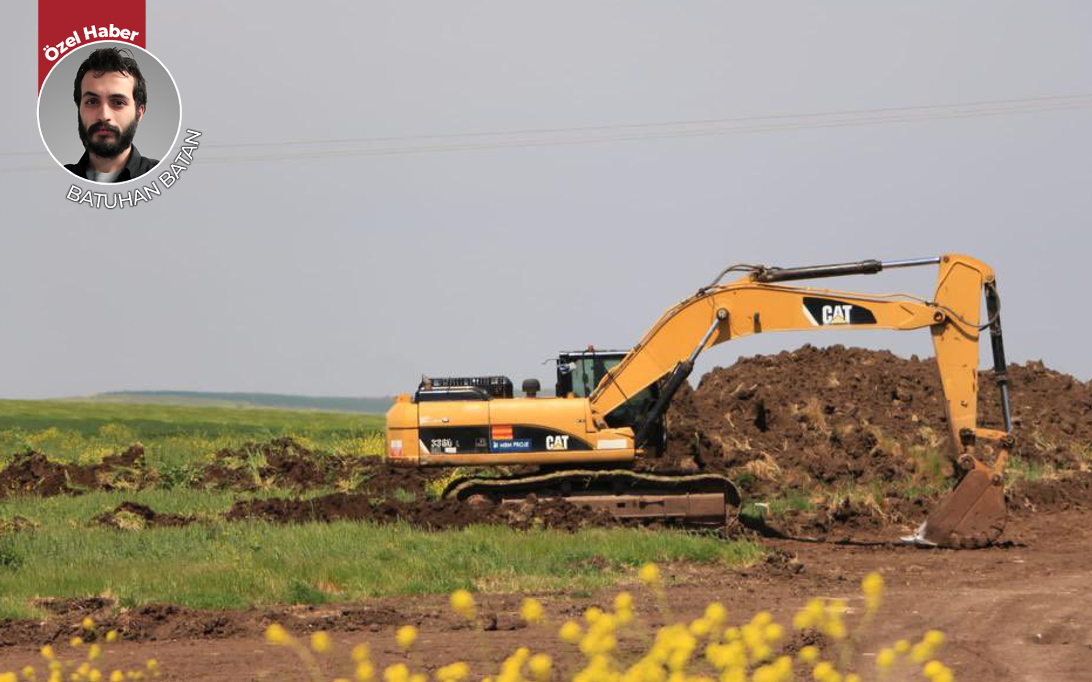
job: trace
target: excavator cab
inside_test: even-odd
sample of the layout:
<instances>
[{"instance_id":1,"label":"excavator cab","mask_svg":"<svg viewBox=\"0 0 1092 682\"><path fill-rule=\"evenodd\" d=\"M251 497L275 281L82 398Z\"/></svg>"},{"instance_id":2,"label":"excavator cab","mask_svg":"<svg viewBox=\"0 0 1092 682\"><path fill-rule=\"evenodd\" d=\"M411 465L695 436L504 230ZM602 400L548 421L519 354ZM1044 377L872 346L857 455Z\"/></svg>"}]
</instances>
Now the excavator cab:
<instances>
[{"instance_id":1,"label":"excavator cab","mask_svg":"<svg viewBox=\"0 0 1092 682\"><path fill-rule=\"evenodd\" d=\"M583 398L590 397L603 378L630 353L626 350L599 350L589 346L585 351L562 351L557 357L557 378L555 389L557 396ZM653 407L660 395L660 383L654 383L609 413L604 419L611 428L631 427L637 432L648 419ZM663 435L662 418L657 418L651 427L659 436Z\"/></svg>"}]
</instances>

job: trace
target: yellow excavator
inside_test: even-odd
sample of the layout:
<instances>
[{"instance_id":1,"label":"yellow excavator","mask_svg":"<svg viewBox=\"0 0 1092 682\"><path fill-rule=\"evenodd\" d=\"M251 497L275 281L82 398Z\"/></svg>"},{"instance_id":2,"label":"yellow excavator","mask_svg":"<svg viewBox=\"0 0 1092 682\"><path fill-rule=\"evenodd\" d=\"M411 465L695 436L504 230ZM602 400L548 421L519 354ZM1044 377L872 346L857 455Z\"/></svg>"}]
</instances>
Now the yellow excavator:
<instances>
[{"instance_id":1,"label":"yellow excavator","mask_svg":"<svg viewBox=\"0 0 1092 682\"><path fill-rule=\"evenodd\" d=\"M385 420L387 452L390 463L409 466L447 466L536 465L534 472L500 477L463 477L449 484L443 496L463 500L487 499L501 504L534 495L539 499L562 498L624 518L674 520L688 524L729 525L737 515L741 497L730 479L714 473L667 474L636 471L636 459L658 456L664 442L663 415L704 349L744 336L772 331L842 329L929 330L932 336L960 482L907 541L924 546L981 547L996 541L1006 523L1002 473L1014 443L997 285L992 268L967 255L947 254L939 257L784 268L738 264L725 269L709 284L665 312L630 351L567 351L558 356L555 396L542 397L537 379L523 382L524 397L514 397L512 382L504 376L424 377L414 395L398 395ZM873 274L889 269L938 265L937 284L931 300L904 294L864 294L791 285L785 282L839 276ZM989 329L995 378L999 388L1004 431L977 426L979 334ZM721 283L729 273L743 273L737 280ZM986 321L980 320L982 298L986 303Z\"/></svg>"}]
</instances>

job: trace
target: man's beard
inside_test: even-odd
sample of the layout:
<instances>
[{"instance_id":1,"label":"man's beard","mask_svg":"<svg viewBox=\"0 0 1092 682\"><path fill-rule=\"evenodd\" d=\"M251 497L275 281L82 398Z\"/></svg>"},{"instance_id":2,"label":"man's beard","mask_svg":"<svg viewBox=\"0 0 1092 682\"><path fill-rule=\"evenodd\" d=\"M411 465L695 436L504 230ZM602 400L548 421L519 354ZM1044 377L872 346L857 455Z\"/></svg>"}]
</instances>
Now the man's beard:
<instances>
[{"instance_id":1,"label":"man's beard","mask_svg":"<svg viewBox=\"0 0 1092 682\"><path fill-rule=\"evenodd\" d=\"M102 158L115 158L130 147L135 136L139 122L139 118L134 118L131 124L122 131L115 126L102 122L98 122L86 129L78 114L78 125L80 138L86 150L95 155ZM110 142L97 140L93 137L99 130L107 130L113 132L115 136L115 142Z\"/></svg>"}]
</instances>

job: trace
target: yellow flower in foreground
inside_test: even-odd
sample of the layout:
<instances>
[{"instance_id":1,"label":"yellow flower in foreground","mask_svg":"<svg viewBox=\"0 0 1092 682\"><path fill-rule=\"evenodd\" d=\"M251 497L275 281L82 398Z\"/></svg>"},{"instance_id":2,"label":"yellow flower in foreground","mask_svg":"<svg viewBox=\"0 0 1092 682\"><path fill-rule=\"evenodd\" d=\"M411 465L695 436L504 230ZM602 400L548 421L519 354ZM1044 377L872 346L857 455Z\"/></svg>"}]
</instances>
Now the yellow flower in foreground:
<instances>
[{"instance_id":1,"label":"yellow flower in foreground","mask_svg":"<svg viewBox=\"0 0 1092 682\"><path fill-rule=\"evenodd\" d=\"M375 675L375 670L373 665L369 661L366 660L358 662L354 674L355 679L359 682L373 682Z\"/></svg>"},{"instance_id":2,"label":"yellow flower in foreground","mask_svg":"<svg viewBox=\"0 0 1092 682\"><path fill-rule=\"evenodd\" d=\"M574 644L578 643L582 636L582 630L579 624L574 621L570 620L563 624L559 631L559 637L564 641Z\"/></svg>"},{"instance_id":3,"label":"yellow flower in foreground","mask_svg":"<svg viewBox=\"0 0 1092 682\"><path fill-rule=\"evenodd\" d=\"M436 679L440 682L463 682L469 675L469 666L464 662L459 661L440 668L436 671Z\"/></svg>"},{"instance_id":4,"label":"yellow flower in foreground","mask_svg":"<svg viewBox=\"0 0 1092 682\"><path fill-rule=\"evenodd\" d=\"M120 670L115 670L111 673L109 678L110 682L123 682L125 678L124 673Z\"/></svg>"},{"instance_id":5,"label":"yellow flower in foreground","mask_svg":"<svg viewBox=\"0 0 1092 682\"><path fill-rule=\"evenodd\" d=\"M867 611L875 611L879 607L884 590L884 581L881 575L877 572L871 572L862 580L862 591L865 597L866 607Z\"/></svg>"},{"instance_id":6,"label":"yellow flower in foreground","mask_svg":"<svg viewBox=\"0 0 1092 682\"><path fill-rule=\"evenodd\" d=\"M539 682L544 682L549 679L552 669L552 660L550 656L545 654L536 654L529 659L527 666L533 677Z\"/></svg>"},{"instance_id":7,"label":"yellow flower in foreground","mask_svg":"<svg viewBox=\"0 0 1092 682\"><path fill-rule=\"evenodd\" d=\"M17 675L13 672L0 672L0 682L18 682Z\"/></svg>"},{"instance_id":8,"label":"yellow flower in foreground","mask_svg":"<svg viewBox=\"0 0 1092 682\"><path fill-rule=\"evenodd\" d=\"M52 646L47 644L41 647L40 651L40 655L47 660L51 660L55 659L55 654L54 650Z\"/></svg>"},{"instance_id":9,"label":"yellow flower in foreground","mask_svg":"<svg viewBox=\"0 0 1092 682\"><path fill-rule=\"evenodd\" d=\"M623 591L617 594L614 599L614 605L615 609L620 611L625 610L631 610L634 604L632 595L628 592Z\"/></svg>"},{"instance_id":10,"label":"yellow flower in foreground","mask_svg":"<svg viewBox=\"0 0 1092 682\"><path fill-rule=\"evenodd\" d=\"M454 611L466 619L471 620L476 617L476 604L472 594L468 590L462 589L457 589L450 594L450 603Z\"/></svg>"},{"instance_id":11,"label":"yellow flower in foreground","mask_svg":"<svg viewBox=\"0 0 1092 682\"><path fill-rule=\"evenodd\" d=\"M266 628L264 635L266 641L274 645L283 646L289 644L292 640L291 635L280 624L274 623Z\"/></svg>"},{"instance_id":12,"label":"yellow flower in foreground","mask_svg":"<svg viewBox=\"0 0 1092 682\"><path fill-rule=\"evenodd\" d=\"M102 653L101 647L98 643L93 643L89 647L87 655L87 661L95 661L100 657Z\"/></svg>"},{"instance_id":13,"label":"yellow flower in foreground","mask_svg":"<svg viewBox=\"0 0 1092 682\"><path fill-rule=\"evenodd\" d=\"M116 641L118 637L117 631L112 629L106 633L105 638L106 643L112 643Z\"/></svg>"},{"instance_id":14,"label":"yellow flower in foreground","mask_svg":"<svg viewBox=\"0 0 1092 682\"><path fill-rule=\"evenodd\" d=\"M416 640L418 636L418 632L417 628L411 625L405 625L398 629L396 633L396 641L399 646L404 649L410 648Z\"/></svg>"},{"instance_id":15,"label":"yellow flower in foreground","mask_svg":"<svg viewBox=\"0 0 1092 682\"><path fill-rule=\"evenodd\" d=\"M542 605L537 599L529 598L525 598L522 603L520 609L520 615L527 622L532 624L541 622L544 617L544 609Z\"/></svg>"},{"instance_id":16,"label":"yellow flower in foreground","mask_svg":"<svg viewBox=\"0 0 1092 682\"><path fill-rule=\"evenodd\" d=\"M932 648L940 647L945 642L945 637L944 633L938 630L931 630L926 632L922 641L928 646Z\"/></svg>"},{"instance_id":17,"label":"yellow flower in foreground","mask_svg":"<svg viewBox=\"0 0 1092 682\"><path fill-rule=\"evenodd\" d=\"M23 668L22 671L23 676L28 680L34 680L36 677L36 673L33 667L28 665Z\"/></svg>"},{"instance_id":18,"label":"yellow flower in foreground","mask_svg":"<svg viewBox=\"0 0 1092 682\"><path fill-rule=\"evenodd\" d=\"M79 636L71 638L70 643L71 647L77 647L81 646L85 641Z\"/></svg>"},{"instance_id":19,"label":"yellow flower in foreground","mask_svg":"<svg viewBox=\"0 0 1092 682\"><path fill-rule=\"evenodd\" d=\"M312 650L318 653L324 653L330 650L331 646L332 646L330 636L325 632L320 631L312 634L311 636L310 643Z\"/></svg>"},{"instance_id":20,"label":"yellow flower in foreground","mask_svg":"<svg viewBox=\"0 0 1092 682\"><path fill-rule=\"evenodd\" d=\"M889 648L884 648L879 651L876 658L876 665L882 670L887 670L896 662L896 656L895 651Z\"/></svg>"},{"instance_id":21,"label":"yellow flower in foreground","mask_svg":"<svg viewBox=\"0 0 1092 682\"><path fill-rule=\"evenodd\" d=\"M81 627L86 631L90 631L94 630L95 624L93 619L88 616L83 619L81 623Z\"/></svg>"},{"instance_id":22,"label":"yellow flower in foreground","mask_svg":"<svg viewBox=\"0 0 1092 682\"><path fill-rule=\"evenodd\" d=\"M661 580L661 575L658 566L654 563L649 562L643 565L639 570L638 575L639 579L647 585L654 587L659 585Z\"/></svg>"},{"instance_id":23,"label":"yellow flower in foreground","mask_svg":"<svg viewBox=\"0 0 1092 682\"><path fill-rule=\"evenodd\" d=\"M384 671L384 680L387 682L407 682L410 678L409 670L405 664L399 663L387 667Z\"/></svg>"},{"instance_id":24,"label":"yellow flower in foreground","mask_svg":"<svg viewBox=\"0 0 1092 682\"><path fill-rule=\"evenodd\" d=\"M812 663L819 659L818 658L820 653L818 648L812 645L808 645L801 648L798 653L800 660L806 663Z\"/></svg>"}]
</instances>

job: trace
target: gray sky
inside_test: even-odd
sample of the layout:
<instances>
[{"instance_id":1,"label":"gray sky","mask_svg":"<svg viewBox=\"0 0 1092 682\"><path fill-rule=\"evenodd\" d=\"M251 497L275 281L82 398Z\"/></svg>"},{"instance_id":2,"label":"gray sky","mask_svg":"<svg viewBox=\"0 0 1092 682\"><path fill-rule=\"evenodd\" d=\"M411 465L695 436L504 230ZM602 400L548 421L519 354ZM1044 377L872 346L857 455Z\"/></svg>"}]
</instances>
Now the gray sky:
<instances>
[{"instance_id":1,"label":"gray sky","mask_svg":"<svg viewBox=\"0 0 1092 682\"><path fill-rule=\"evenodd\" d=\"M1087 381L1092 375L1088 316L1092 154L1092 107L974 116L843 126L739 132L740 123L719 125L722 133L602 142L603 136L704 128L679 122L1092 94L1092 6L1087 2L850 1L804 2L494 2L308 2L308 16L270 10L270 3L148 3L147 47L171 69L182 95L183 126L204 132L192 169L153 202L121 211L93 210L64 201L69 178L43 150L36 125L36 7L25 2L8 9L16 40L4 41L4 92L11 93L0 142L0 397L48 397L124 389L242 390L317 394L376 395L412 390L421 374L500 373L552 383L552 367L538 364L561 348L629 346L668 307L735 261L790 265L966 252L991 263L998 272L1010 360L1038 359ZM749 354L827 341L931 355L928 333L829 333L754 337L707 353L699 372ZM934 272L924 269L830 282L837 288L931 293ZM607 126L599 131L421 139L427 136ZM389 137L412 140L284 146L281 142ZM288 160L245 161L292 153ZM666 122L674 127L617 128Z\"/></svg>"}]
</instances>

